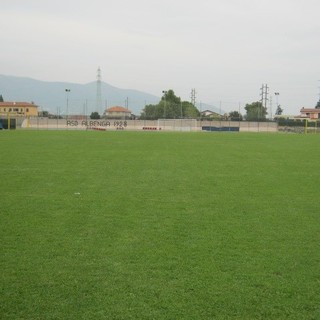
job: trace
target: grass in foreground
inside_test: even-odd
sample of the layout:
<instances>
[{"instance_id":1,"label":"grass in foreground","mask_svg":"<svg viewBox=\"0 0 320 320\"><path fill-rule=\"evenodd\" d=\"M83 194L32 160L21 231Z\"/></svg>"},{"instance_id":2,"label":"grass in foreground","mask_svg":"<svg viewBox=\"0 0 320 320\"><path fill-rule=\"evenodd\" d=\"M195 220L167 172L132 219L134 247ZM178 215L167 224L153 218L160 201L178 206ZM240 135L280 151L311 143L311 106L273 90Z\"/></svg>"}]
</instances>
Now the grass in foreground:
<instances>
[{"instance_id":1,"label":"grass in foreground","mask_svg":"<svg viewBox=\"0 0 320 320\"><path fill-rule=\"evenodd\" d=\"M0 132L1 156L0 160L1 222L1 303L0 318L6 319L320 319L319 181L320 135L171 133L105 132Z\"/></svg>"}]
</instances>

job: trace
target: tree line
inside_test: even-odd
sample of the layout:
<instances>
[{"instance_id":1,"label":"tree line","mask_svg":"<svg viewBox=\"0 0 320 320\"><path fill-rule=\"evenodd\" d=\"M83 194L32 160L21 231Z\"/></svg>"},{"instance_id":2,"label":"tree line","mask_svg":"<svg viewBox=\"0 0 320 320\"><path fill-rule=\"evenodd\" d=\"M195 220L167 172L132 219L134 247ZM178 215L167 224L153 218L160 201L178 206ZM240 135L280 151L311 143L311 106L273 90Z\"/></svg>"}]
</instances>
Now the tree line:
<instances>
[{"instance_id":1,"label":"tree line","mask_svg":"<svg viewBox=\"0 0 320 320\"><path fill-rule=\"evenodd\" d=\"M190 102L186 101L182 101L181 98L176 96L173 90L171 89L167 91L163 91L163 95L160 100L158 104L150 104L145 106L140 115L140 119L150 120L154 120L164 118L168 119L191 118L195 119L201 117L200 111ZM246 112L244 116L238 111L232 111L225 115L218 116L223 120L240 121L244 120L249 121L266 121L268 112L267 113L267 108L263 106L262 102L253 102L250 104L246 104L245 108ZM281 115L283 111L279 104L275 113L277 115Z\"/></svg>"},{"instance_id":2,"label":"tree line","mask_svg":"<svg viewBox=\"0 0 320 320\"><path fill-rule=\"evenodd\" d=\"M150 104L145 106L140 115L140 119L145 120L154 120L163 118L166 119L192 118L199 118L200 114L199 110L190 102L186 101L182 101L181 98L176 96L173 90L169 90L167 91L163 91L163 95L160 100L158 104Z\"/></svg>"},{"instance_id":3,"label":"tree line","mask_svg":"<svg viewBox=\"0 0 320 320\"><path fill-rule=\"evenodd\" d=\"M175 119L190 118L195 119L201 116L200 112L195 105L188 101L182 101L180 97L176 96L173 90L171 89L167 91L164 91L159 103L155 104L149 104L145 106L140 115L140 119L145 120L170 119ZM232 111L225 115L219 115L216 120L223 120L240 121L244 120L249 121L266 121L268 112L266 107L263 106L262 102L254 102L245 105L246 114L242 115L239 111ZM100 119L101 117L98 112L92 112L90 116L91 119ZM281 115L283 111L279 104L274 115ZM4 102L3 96L0 94L0 102ZM320 99L316 107L316 108L320 108ZM207 117L204 119L213 119Z\"/></svg>"},{"instance_id":4,"label":"tree line","mask_svg":"<svg viewBox=\"0 0 320 320\"><path fill-rule=\"evenodd\" d=\"M158 104L150 104L145 106L140 115L140 119L150 120L154 120L164 118L168 119L191 118L199 118L201 115L199 110L192 103L187 101L183 101L175 95L174 91L170 89L171 90L163 91L163 95L160 100ZM261 102L254 102L250 104L246 104L245 108L246 112L244 116L238 111L232 111L225 115L220 115L219 118L223 120L240 121L244 120L251 121L266 121L268 112L267 113L267 108L263 106ZM280 115L284 111L280 108L279 104L277 108L276 114Z\"/></svg>"}]
</instances>

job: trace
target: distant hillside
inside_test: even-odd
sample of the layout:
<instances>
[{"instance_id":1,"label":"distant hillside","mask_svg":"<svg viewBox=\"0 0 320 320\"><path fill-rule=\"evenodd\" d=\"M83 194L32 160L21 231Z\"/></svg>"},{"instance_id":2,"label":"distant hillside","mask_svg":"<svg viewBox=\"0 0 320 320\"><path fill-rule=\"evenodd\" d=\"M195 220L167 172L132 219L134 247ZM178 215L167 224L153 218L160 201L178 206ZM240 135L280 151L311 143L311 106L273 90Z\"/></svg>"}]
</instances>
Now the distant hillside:
<instances>
[{"instance_id":1,"label":"distant hillside","mask_svg":"<svg viewBox=\"0 0 320 320\"><path fill-rule=\"evenodd\" d=\"M65 89L71 90L68 96L69 114L83 114L85 110L87 114L93 111L97 111L101 114L105 108L117 105L129 108L133 113L139 115L145 104L154 104L159 102L160 98L153 95L135 90L120 89L112 86L104 82L101 83L101 91L102 105L101 110L97 110L96 103L96 82L92 82L87 84L82 84L59 82L48 82L36 80L28 78L0 75L0 93L5 101L14 101L33 102L45 110L55 114L59 108L59 113L62 114L66 112L67 98Z\"/></svg>"}]
</instances>

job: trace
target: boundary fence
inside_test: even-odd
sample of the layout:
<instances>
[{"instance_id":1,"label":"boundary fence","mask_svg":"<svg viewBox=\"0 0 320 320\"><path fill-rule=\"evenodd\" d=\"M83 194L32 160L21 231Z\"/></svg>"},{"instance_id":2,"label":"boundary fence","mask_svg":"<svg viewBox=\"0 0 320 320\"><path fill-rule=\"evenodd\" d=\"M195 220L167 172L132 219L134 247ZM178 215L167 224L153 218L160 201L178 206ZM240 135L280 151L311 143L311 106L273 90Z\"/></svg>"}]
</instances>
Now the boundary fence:
<instances>
[{"instance_id":1,"label":"boundary fence","mask_svg":"<svg viewBox=\"0 0 320 320\"><path fill-rule=\"evenodd\" d=\"M194 119L169 119L147 120L135 120L117 119L113 120L109 119L102 119L96 120L83 118L83 119L70 118L51 119L44 117L31 117L25 118L19 117L16 119L12 118L10 119L11 123L16 123L16 129L49 130L93 130L110 131L114 130L151 131L172 131L189 132L206 131L210 132L214 131L247 132L277 132L279 128L278 124L275 122L259 122L237 121L213 121ZM1 118L2 124L6 123L6 119ZM7 128L4 124L2 128Z\"/></svg>"},{"instance_id":2,"label":"boundary fence","mask_svg":"<svg viewBox=\"0 0 320 320\"><path fill-rule=\"evenodd\" d=\"M196 119L169 119L147 120L119 120L101 119L97 120L87 119L80 120L70 117L67 119L53 119L37 117L32 118L31 117L25 119L17 124L17 128L40 130L93 130L110 131L115 130L140 131L169 131L192 132L208 131L209 132L215 131L246 132L278 132L278 124L275 122L258 122L236 121L203 121Z\"/></svg>"}]
</instances>

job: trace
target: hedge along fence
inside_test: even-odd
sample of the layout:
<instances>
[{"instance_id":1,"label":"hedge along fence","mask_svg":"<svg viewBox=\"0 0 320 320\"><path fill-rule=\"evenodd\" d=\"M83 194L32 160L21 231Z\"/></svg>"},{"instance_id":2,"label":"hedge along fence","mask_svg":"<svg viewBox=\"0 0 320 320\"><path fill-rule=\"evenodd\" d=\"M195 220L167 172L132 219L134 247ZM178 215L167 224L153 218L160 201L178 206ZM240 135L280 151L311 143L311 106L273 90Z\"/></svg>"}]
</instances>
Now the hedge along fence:
<instances>
[{"instance_id":1,"label":"hedge along fence","mask_svg":"<svg viewBox=\"0 0 320 320\"><path fill-rule=\"evenodd\" d=\"M10 118L12 119L0 119L0 129L8 129L13 130L11 129L16 129L16 119L14 118Z\"/></svg>"},{"instance_id":2,"label":"hedge along fence","mask_svg":"<svg viewBox=\"0 0 320 320\"><path fill-rule=\"evenodd\" d=\"M289 119L279 119L278 121L278 125L279 131L285 132L300 133L320 133L320 119L316 121L312 121L307 119L295 119L297 120Z\"/></svg>"},{"instance_id":3,"label":"hedge along fence","mask_svg":"<svg viewBox=\"0 0 320 320\"><path fill-rule=\"evenodd\" d=\"M282 118L278 119L278 124L279 126L292 127L305 127L307 121L307 127L312 128L320 128L320 119L316 121L312 121L305 119L280 119Z\"/></svg>"}]
</instances>

